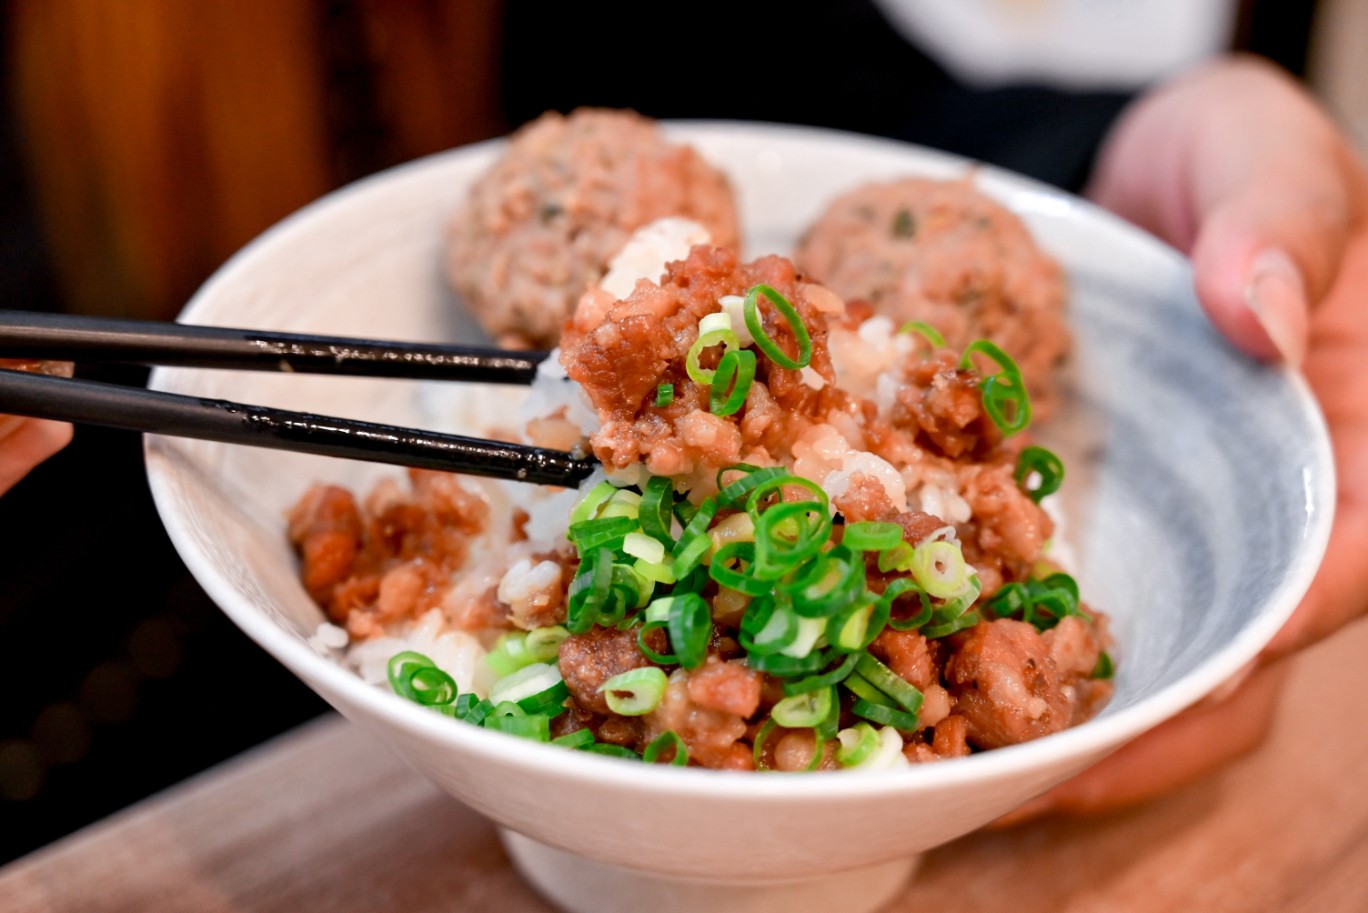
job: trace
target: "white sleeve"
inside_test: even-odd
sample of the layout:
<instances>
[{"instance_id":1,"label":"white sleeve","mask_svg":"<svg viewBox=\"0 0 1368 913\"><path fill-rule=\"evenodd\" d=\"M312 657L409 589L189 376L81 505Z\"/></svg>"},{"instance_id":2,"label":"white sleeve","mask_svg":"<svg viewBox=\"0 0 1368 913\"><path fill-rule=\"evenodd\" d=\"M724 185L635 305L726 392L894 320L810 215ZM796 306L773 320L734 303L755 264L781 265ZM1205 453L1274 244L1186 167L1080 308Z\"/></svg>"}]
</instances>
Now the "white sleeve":
<instances>
[{"instance_id":1,"label":"white sleeve","mask_svg":"<svg viewBox=\"0 0 1368 913\"><path fill-rule=\"evenodd\" d=\"M961 80L983 87L1024 80L1067 88L1134 89L1230 47L1238 5L1237 0L873 0L896 29Z\"/></svg>"}]
</instances>

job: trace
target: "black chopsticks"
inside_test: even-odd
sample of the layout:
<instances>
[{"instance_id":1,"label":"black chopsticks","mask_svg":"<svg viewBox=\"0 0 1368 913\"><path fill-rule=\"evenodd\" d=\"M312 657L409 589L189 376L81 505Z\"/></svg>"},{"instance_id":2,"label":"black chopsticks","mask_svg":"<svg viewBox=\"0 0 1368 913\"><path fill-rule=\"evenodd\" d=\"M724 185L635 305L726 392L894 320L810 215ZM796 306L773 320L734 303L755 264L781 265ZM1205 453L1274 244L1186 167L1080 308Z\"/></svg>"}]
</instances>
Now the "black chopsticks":
<instances>
[{"instance_id":1,"label":"black chopsticks","mask_svg":"<svg viewBox=\"0 0 1368 913\"><path fill-rule=\"evenodd\" d=\"M0 310L0 357L209 368L519 384L531 384L538 364L549 354L543 351L515 351L467 345L438 345L131 320Z\"/></svg>"},{"instance_id":2,"label":"black chopsticks","mask_svg":"<svg viewBox=\"0 0 1368 913\"><path fill-rule=\"evenodd\" d=\"M91 381L0 369L0 413L76 422L120 429L240 444L560 486L574 486L588 476L597 464L590 457L529 446ZM469 346L454 347L154 323L0 311L0 357L168 365L529 384L546 352L513 352Z\"/></svg>"}]
</instances>

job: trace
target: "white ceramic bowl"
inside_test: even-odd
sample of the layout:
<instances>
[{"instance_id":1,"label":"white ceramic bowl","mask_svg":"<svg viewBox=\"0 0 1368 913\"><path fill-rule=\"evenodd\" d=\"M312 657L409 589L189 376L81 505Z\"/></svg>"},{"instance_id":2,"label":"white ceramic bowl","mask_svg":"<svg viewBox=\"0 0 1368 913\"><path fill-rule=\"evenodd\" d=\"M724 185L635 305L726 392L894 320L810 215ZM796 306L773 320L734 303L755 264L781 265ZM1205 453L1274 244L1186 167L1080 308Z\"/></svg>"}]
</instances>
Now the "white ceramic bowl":
<instances>
[{"instance_id":1,"label":"white ceramic bowl","mask_svg":"<svg viewBox=\"0 0 1368 913\"><path fill-rule=\"evenodd\" d=\"M1294 609L1322 557L1332 510L1332 465L1323 422L1301 378L1239 357L1209 329L1193 297L1188 266L1178 254L1088 204L1022 178L983 168L979 185L1024 217L1042 245L1065 264L1072 286L1072 317L1078 341L1064 414L1043 432L1070 467L1057 507L1085 598L1114 617L1120 660L1116 697L1098 718L1072 730L1019 746L897 771L806 775L750 775L648 766L536 744L456 722L370 686L306 643L322 616L300 587L282 513L316 479L361 487L393 468L150 435L146 454L152 490L170 535L198 581L240 627L349 718L392 746L436 783L498 823L521 870L552 899L570 909L783 909L863 910L877 905L904 880L916 854L982 825L1059 782L1206 695L1252 659ZM184 322L424 340L476 340L479 330L442 282L443 223L468 185L499 152L490 142L431 157L360 182L307 207L249 245L206 284L181 316ZM836 194L868 180L908 175L959 176L969 163L927 150L838 133L760 125L679 123L667 127L729 173L739 193L748 256L790 252L798 234ZM155 388L401 424L434 426L422 386L410 382L167 369L154 373ZM486 404L517 394L470 387L464 394Z\"/></svg>"}]
</instances>

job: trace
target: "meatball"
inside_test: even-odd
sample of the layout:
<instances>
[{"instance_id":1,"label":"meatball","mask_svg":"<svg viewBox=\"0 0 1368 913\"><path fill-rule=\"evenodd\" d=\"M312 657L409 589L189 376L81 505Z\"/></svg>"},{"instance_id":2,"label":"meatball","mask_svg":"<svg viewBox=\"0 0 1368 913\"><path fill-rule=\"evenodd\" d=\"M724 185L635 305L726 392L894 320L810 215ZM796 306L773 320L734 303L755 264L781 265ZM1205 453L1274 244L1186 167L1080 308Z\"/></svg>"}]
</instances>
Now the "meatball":
<instances>
[{"instance_id":1,"label":"meatball","mask_svg":"<svg viewBox=\"0 0 1368 913\"><path fill-rule=\"evenodd\" d=\"M951 349L960 350L979 337L992 340L1019 363L1038 416L1049 414L1056 398L1054 373L1071 345L1065 314L1066 286L1059 264L1039 249L1024 223L1014 214L976 189L970 181L911 178L888 183L865 185L837 198L807 231L794 257L799 268L850 302L864 301L896 321L924 321L943 333Z\"/></svg>"},{"instance_id":2,"label":"meatball","mask_svg":"<svg viewBox=\"0 0 1368 913\"><path fill-rule=\"evenodd\" d=\"M728 179L689 147L668 143L654 121L630 111L580 109L567 116L549 112L516 132L498 162L476 183L448 226L446 266L450 283L485 328L504 345L552 347L579 296L602 276L611 258L635 230L662 217L682 216L702 224L717 245L735 247L738 236L736 206Z\"/></svg>"}]
</instances>

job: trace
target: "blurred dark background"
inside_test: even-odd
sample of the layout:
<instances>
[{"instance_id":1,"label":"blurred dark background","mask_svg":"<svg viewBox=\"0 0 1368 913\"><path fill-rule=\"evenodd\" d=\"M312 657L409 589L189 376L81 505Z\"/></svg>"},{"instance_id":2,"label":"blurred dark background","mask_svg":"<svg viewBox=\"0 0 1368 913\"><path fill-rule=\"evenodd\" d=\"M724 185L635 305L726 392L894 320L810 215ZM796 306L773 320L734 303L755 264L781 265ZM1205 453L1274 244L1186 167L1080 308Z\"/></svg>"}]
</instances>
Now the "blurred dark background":
<instances>
[{"instance_id":1,"label":"blurred dark background","mask_svg":"<svg viewBox=\"0 0 1368 913\"><path fill-rule=\"evenodd\" d=\"M0 307L172 319L200 283L239 246L297 207L349 181L417 156L505 133L543 111L587 104L632 108L657 117L737 118L817 124L908 139L1023 171L1072 190L1080 187L1097 142L1129 96L1122 92L1065 93L1040 87L976 90L958 84L889 29L866 0L820 5L820 15L783 3L692 2L682 22L675 6L634 3L551 4L490 0L383 2L379 0L27 0L4 4L0 150ZM146 488L139 435L80 427L73 443L0 500L0 864L323 713L324 704L226 620L187 573L162 530ZM1303 76L1317 3L1243 2L1232 45L1263 53ZM142 384L144 369L77 370L84 377Z\"/></svg>"}]
</instances>

